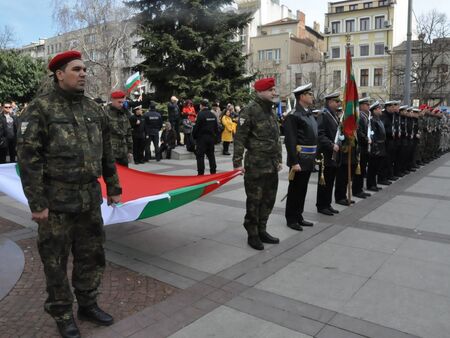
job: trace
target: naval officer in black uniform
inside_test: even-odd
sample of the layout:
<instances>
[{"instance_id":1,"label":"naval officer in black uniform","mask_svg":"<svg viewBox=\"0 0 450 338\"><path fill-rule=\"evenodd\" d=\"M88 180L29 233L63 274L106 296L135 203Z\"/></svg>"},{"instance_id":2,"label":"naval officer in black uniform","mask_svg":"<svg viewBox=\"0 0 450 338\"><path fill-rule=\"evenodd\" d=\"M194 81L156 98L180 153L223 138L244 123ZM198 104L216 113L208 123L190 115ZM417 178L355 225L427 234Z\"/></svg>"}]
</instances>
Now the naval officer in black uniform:
<instances>
[{"instance_id":1,"label":"naval officer in black uniform","mask_svg":"<svg viewBox=\"0 0 450 338\"><path fill-rule=\"evenodd\" d=\"M287 164L290 168L288 193L287 195L285 215L288 227L299 231L303 230L302 226L313 226L313 223L305 220L302 215L304 210L304 206L310 175L314 168L317 148L318 132L317 123L314 115L310 109L313 102L312 84L310 83L296 88L293 92L296 98L296 103L295 111L287 115L284 123L285 143L287 154Z\"/></svg>"}]
</instances>

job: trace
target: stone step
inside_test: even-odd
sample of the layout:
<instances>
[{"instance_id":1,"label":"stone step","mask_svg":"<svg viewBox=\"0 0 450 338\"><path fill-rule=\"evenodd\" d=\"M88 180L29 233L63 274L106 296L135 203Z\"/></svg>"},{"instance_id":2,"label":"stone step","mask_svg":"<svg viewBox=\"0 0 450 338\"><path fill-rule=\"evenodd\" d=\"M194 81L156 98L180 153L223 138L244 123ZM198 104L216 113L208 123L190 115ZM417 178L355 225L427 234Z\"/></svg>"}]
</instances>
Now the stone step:
<instances>
[{"instance_id":1,"label":"stone step","mask_svg":"<svg viewBox=\"0 0 450 338\"><path fill-rule=\"evenodd\" d=\"M171 159L179 160L194 159L195 159L195 154L192 152L187 151L187 150L185 146L179 146L172 150L171 157ZM223 150L223 148L222 144L218 144L216 145L215 146L215 155L221 155ZM232 155L233 152L233 148L232 144L230 144L229 151Z\"/></svg>"}]
</instances>

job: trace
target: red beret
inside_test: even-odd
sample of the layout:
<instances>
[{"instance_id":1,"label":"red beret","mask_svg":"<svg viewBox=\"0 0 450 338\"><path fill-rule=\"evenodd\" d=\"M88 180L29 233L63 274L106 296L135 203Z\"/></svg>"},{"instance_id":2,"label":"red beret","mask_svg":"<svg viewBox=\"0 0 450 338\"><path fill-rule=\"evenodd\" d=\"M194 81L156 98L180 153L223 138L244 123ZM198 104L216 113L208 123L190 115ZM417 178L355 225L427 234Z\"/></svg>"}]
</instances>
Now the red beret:
<instances>
[{"instance_id":1,"label":"red beret","mask_svg":"<svg viewBox=\"0 0 450 338\"><path fill-rule=\"evenodd\" d=\"M423 104L419 106L420 111L421 110L428 109L429 107L425 104Z\"/></svg>"},{"instance_id":2,"label":"red beret","mask_svg":"<svg viewBox=\"0 0 450 338\"><path fill-rule=\"evenodd\" d=\"M125 98L126 96L125 92L118 90L116 91L115 91L111 93L111 97L112 99L116 99Z\"/></svg>"},{"instance_id":3,"label":"red beret","mask_svg":"<svg viewBox=\"0 0 450 338\"><path fill-rule=\"evenodd\" d=\"M271 77L272 78L265 78L258 80L254 83L254 89L257 91L264 91L270 89L275 86L275 79Z\"/></svg>"},{"instance_id":4,"label":"red beret","mask_svg":"<svg viewBox=\"0 0 450 338\"><path fill-rule=\"evenodd\" d=\"M73 60L82 58L82 56L80 52L75 50L69 50L71 51L66 51L58 54L51 59L48 65L48 69L53 72L57 70L62 66L68 63Z\"/></svg>"}]
</instances>

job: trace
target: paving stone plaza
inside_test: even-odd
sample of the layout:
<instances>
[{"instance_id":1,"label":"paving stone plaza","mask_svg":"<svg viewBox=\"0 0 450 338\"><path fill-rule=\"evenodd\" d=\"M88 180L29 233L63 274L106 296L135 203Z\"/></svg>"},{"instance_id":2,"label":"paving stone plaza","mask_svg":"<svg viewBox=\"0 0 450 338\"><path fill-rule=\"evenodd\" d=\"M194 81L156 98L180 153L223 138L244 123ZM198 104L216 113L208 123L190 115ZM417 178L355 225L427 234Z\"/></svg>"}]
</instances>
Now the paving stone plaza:
<instances>
[{"instance_id":1,"label":"paving stone plaza","mask_svg":"<svg viewBox=\"0 0 450 338\"><path fill-rule=\"evenodd\" d=\"M81 327L82 336L114 338L118 337L229 338L263 337L268 338L293 337L306 338L409 337L444 338L450 335L450 154L447 154L363 200L355 198L356 204L350 207L335 206L341 213L331 217L318 214L315 207L317 174L313 174L309 185L304 217L315 222L315 226L298 233L286 226L282 198L286 194L288 182L287 167L281 172L277 201L268 225L268 231L282 241L277 245L266 245L266 251L259 252L248 247L246 234L242 224L245 211L245 196L242 176L236 178L210 195L168 213L141 221L107 226L106 257L111 264L163 283L174 290L151 304L120 319L113 326L87 332ZM24 264L24 256L18 242L36 237L36 226L31 220L26 207L3 195L0 199L0 217L17 226L0 233L0 312L8 294L20 277ZM196 164L194 159L153 161L132 168L140 170L173 175L196 175ZM218 171L232 170L230 157L218 156ZM42 311L42 304L36 304L36 311Z\"/></svg>"}]
</instances>

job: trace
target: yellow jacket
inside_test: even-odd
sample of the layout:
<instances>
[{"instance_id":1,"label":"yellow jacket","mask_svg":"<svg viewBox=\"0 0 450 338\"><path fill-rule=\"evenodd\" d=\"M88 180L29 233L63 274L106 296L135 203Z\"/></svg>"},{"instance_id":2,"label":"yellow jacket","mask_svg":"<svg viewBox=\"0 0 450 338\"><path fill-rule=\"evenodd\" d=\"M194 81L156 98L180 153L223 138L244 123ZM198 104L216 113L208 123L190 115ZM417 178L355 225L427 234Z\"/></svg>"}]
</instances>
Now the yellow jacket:
<instances>
[{"instance_id":1,"label":"yellow jacket","mask_svg":"<svg viewBox=\"0 0 450 338\"><path fill-rule=\"evenodd\" d=\"M222 126L223 124L224 129L221 136L221 140L227 142L232 142L233 140L233 135L235 134L236 130L236 123L232 121L232 118L226 115L224 115L221 120Z\"/></svg>"}]
</instances>

